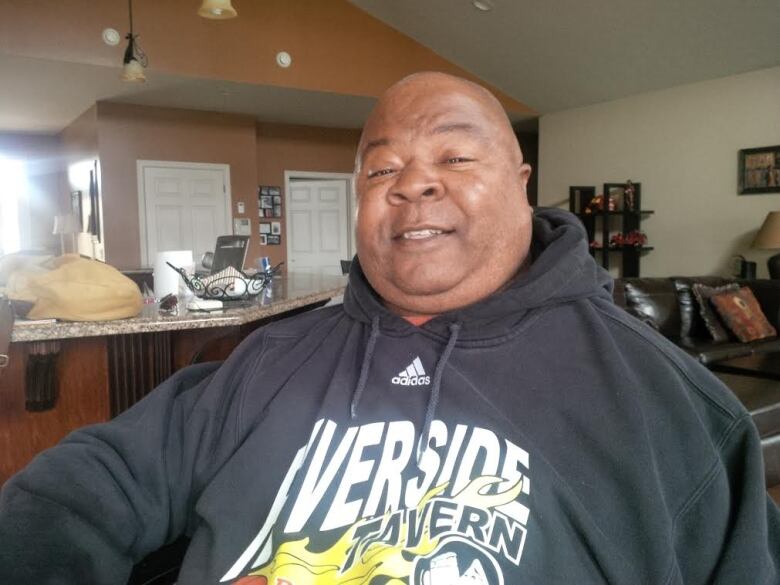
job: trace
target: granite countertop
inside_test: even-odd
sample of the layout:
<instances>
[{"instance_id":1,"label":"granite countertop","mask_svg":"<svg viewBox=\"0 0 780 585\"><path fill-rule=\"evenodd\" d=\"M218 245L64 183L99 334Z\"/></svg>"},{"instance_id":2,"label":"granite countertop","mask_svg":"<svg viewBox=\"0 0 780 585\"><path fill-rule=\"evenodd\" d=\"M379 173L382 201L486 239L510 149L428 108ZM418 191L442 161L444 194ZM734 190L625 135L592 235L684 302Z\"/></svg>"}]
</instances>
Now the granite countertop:
<instances>
[{"instance_id":1,"label":"granite countertop","mask_svg":"<svg viewBox=\"0 0 780 585\"><path fill-rule=\"evenodd\" d=\"M160 315L157 304L147 304L139 316L127 319L108 321L89 321L71 322L59 321L51 323L29 324L19 321L15 324L11 342L20 342L168 331L241 325L329 299L342 294L347 282L347 276L323 275L303 273L288 273L287 277L274 277L272 286L266 289L254 298L246 301L225 301L223 311L207 313L188 311L181 306L178 315Z\"/></svg>"}]
</instances>

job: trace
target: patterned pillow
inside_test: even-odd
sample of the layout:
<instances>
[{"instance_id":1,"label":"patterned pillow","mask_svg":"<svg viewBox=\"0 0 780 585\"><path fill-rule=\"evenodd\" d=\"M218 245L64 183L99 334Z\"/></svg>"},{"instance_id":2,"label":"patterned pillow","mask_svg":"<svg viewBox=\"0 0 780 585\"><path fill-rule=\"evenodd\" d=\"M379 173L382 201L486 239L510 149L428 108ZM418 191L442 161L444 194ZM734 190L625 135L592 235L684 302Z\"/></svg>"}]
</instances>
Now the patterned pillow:
<instances>
[{"instance_id":1,"label":"patterned pillow","mask_svg":"<svg viewBox=\"0 0 780 585\"><path fill-rule=\"evenodd\" d=\"M699 306L699 312L713 340L717 342L724 342L729 340L729 333L714 308L709 301L712 296L726 292L735 292L739 290L739 284L731 284L719 287L713 287L698 283L693 283L692 289Z\"/></svg>"},{"instance_id":2,"label":"patterned pillow","mask_svg":"<svg viewBox=\"0 0 780 585\"><path fill-rule=\"evenodd\" d=\"M747 287L743 287L735 292L725 292L712 296L710 300L731 331L737 336L740 341L745 342L776 336L776 329L768 322L751 290Z\"/></svg>"}]
</instances>

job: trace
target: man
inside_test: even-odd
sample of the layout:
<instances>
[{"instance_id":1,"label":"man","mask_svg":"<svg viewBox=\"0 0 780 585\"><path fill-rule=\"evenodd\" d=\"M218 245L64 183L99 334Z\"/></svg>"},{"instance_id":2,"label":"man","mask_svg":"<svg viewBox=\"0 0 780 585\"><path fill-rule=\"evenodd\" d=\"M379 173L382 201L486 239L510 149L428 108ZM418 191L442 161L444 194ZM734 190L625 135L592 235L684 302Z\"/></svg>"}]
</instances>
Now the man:
<instances>
[{"instance_id":1,"label":"man","mask_svg":"<svg viewBox=\"0 0 780 585\"><path fill-rule=\"evenodd\" d=\"M123 583L133 562L182 533L192 537L179 583L436 585L471 584L777 584L780 516L764 492L759 440L748 415L725 387L666 340L613 305L610 278L593 263L578 220L562 211L531 212L524 192L529 173L500 104L482 88L451 76L428 72L402 80L382 97L364 129L357 156L358 251L343 304L270 325L246 340L221 367L205 365L180 372L135 407L108 424L81 430L38 458L4 488L0 502L0 581L4 583Z\"/></svg>"}]
</instances>

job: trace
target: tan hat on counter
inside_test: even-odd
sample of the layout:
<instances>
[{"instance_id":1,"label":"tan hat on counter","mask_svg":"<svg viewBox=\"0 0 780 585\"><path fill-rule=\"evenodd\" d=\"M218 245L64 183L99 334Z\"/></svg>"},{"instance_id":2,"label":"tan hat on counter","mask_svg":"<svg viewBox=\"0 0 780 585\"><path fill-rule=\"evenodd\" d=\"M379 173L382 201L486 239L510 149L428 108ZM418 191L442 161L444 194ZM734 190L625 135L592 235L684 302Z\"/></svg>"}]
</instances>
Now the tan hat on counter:
<instances>
[{"instance_id":1,"label":"tan hat on counter","mask_svg":"<svg viewBox=\"0 0 780 585\"><path fill-rule=\"evenodd\" d=\"M44 272L21 270L12 273L8 281L7 296L12 300L32 302L33 306L26 316L30 319L42 319L53 318L72 321L102 321L134 317L142 311L143 298L136 284L113 267L104 263L69 254L51 260L51 270Z\"/></svg>"}]
</instances>

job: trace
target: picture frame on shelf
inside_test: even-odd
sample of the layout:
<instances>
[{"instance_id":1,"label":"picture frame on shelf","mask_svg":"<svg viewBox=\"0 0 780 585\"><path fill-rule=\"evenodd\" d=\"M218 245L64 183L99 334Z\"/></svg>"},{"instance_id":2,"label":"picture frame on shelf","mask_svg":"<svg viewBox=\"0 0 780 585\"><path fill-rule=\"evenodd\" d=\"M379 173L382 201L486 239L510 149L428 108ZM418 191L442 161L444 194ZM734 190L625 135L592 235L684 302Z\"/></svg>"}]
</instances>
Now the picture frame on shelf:
<instances>
[{"instance_id":1,"label":"picture frame on shelf","mask_svg":"<svg viewBox=\"0 0 780 585\"><path fill-rule=\"evenodd\" d=\"M738 150L738 194L742 195L780 193L780 145L769 146Z\"/></svg>"}]
</instances>

